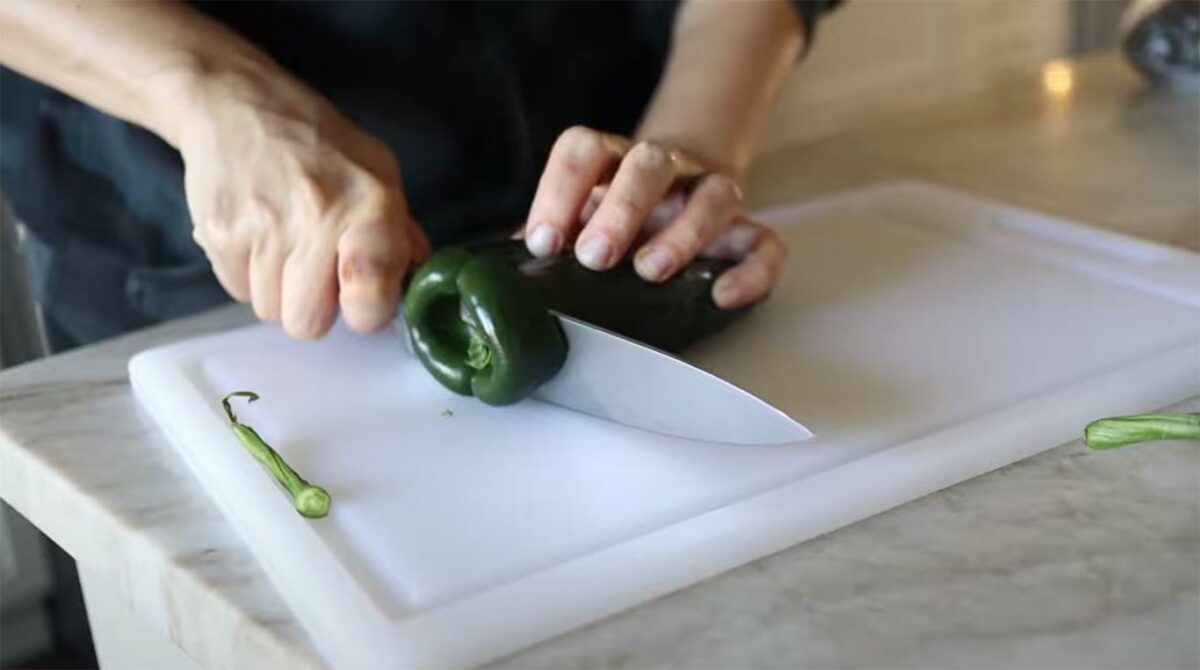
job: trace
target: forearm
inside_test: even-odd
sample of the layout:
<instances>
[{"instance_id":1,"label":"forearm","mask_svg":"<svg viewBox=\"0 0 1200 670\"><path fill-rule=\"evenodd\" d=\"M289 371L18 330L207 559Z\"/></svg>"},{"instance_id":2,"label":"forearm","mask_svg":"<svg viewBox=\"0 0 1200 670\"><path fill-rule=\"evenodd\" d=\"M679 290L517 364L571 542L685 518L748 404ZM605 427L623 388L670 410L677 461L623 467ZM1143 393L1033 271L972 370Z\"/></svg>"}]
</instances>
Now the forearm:
<instances>
[{"instance_id":1,"label":"forearm","mask_svg":"<svg viewBox=\"0 0 1200 670\"><path fill-rule=\"evenodd\" d=\"M218 69L253 70L275 68L270 59L232 31L179 2L97 2L50 0L0 0L0 63L58 89L108 113L147 128L175 145L179 115L175 110L197 78Z\"/></svg>"},{"instance_id":2,"label":"forearm","mask_svg":"<svg viewBox=\"0 0 1200 670\"><path fill-rule=\"evenodd\" d=\"M681 7L675 24L672 50L662 79L637 134L638 138L664 141L689 151L708 164L739 179L748 167L756 133L802 46L802 32L799 20L784 0L735 1L691 0Z\"/></svg>"}]
</instances>

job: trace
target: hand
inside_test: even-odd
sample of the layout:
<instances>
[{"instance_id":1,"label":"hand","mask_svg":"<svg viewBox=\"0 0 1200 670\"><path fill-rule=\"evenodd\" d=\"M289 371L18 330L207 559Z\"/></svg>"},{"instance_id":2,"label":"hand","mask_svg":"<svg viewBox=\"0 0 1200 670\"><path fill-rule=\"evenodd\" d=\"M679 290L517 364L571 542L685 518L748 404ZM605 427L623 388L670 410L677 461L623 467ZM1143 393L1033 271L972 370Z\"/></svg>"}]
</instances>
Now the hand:
<instances>
[{"instance_id":1,"label":"hand","mask_svg":"<svg viewBox=\"0 0 1200 670\"><path fill-rule=\"evenodd\" d=\"M185 189L197 243L204 249L222 286L237 300L251 303L259 319L282 322L289 335L314 339L327 333L340 307L343 320L353 329L372 332L393 319L407 266L428 254L429 244L409 213L396 160L387 147L345 118L324 98L280 70L222 75L190 86L176 139L185 163Z\"/></svg>"},{"instance_id":2,"label":"hand","mask_svg":"<svg viewBox=\"0 0 1200 670\"><path fill-rule=\"evenodd\" d=\"M734 308L763 298L778 280L786 255L786 247L777 232L743 216L741 192L733 178L707 170L684 152L653 141L636 142L583 127L573 127L562 133L552 149L534 199L524 233L528 249L537 256L554 255L573 242L577 259L588 268L601 271L613 267L645 233L650 238L638 247L633 264L640 277L653 282L665 281L700 254L740 261L713 284L713 300L719 307Z\"/></svg>"}]
</instances>

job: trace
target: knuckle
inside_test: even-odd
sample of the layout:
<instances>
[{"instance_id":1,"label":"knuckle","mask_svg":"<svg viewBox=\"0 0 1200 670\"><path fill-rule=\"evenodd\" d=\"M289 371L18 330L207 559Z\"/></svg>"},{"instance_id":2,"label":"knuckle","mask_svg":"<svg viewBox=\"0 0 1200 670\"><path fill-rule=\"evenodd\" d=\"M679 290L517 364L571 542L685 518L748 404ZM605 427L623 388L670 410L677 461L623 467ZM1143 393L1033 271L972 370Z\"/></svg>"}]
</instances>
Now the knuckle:
<instances>
[{"instance_id":1,"label":"knuckle","mask_svg":"<svg viewBox=\"0 0 1200 670\"><path fill-rule=\"evenodd\" d=\"M364 192L359 209L360 213L365 217L371 219L377 218L382 216L391 208L391 198L386 189L381 188L377 185L372 184L364 189Z\"/></svg>"},{"instance_id":2,"label":"knuckle","mask_svg":"<svg viewBox=\"0 0 1200 670\"><path fill-rule=\"evenodd\" d=\"M632 163L637 169L648 171L660 171L668 168L673 164L669 150L657 142L649 141L639 141L628 153L626 159Z\"/></svg>"},{"instance_id":3,"label":"knuckle","mask_svg":"<svg viewBox=\"0 0 1200 670\"><path fill-rule=\"evenodd\" d=\"M278 210L266 196L257 193L252 199L250 210L247 214L249 229L260 236L272 236L280 234L284 226L284 222Z\"/></svg>"},{"instance_id":4,"label":"knuckle","mask_svg":"<svg viewBox=\"0 0 1200 670\"><path fill-rule=\"evenodd\" d=\"M272 238L283 233L283 218L280 214L280 210L276 209L269 204L264 203L258 208L258 212L254 218L257 222L259 234L264 234Z\"/></svg>"},{"instance_id":5,"label":"knuckle","mask_svg":"<svg viewBox=\"0 0 1200 670\"><path fill-rule=\"evenodd\" d=\"M723 201L735 202L740 203L742 199L741 189L735 181L727 175L719 174L710 174L704 179L703 189L713 197Z\"/></svg>"},{"instance_id":6,"label":"knuckle","mask_svg":"<svg viewBox=\"0 0 1200 670\"><path fill-rule=\"evenodd\" d=\"M197 245L203 249L208 249L210 236L206 231L206 226L195 226L192 231L192 239Z\"/></svg>"},{"instance_id":7,"label":"knuckle","mask_svg":"<svg viewBox=\"0 0 1200 670\"><path fill-rule=\"evenodd\" d=\"M242 244L241 237L238 233L239 227L234 219L211 219L202 225L197 227L193 231L193 237L201 248L211 254L218 253L222 254L234 251Z\"/></svg>"},{"instance_id":8,"label":"knuckle","mask_svg":"<svg viewBox=\"0 0 1200 670\"><path fill-rule=\"evenodd\" d=\"M359 186L359 194L356 198L355 219L370 220L384 219L393 212L397 204L397 199L392 191L383 184L371 178Z\"/></svg>"},{"instance_id":9,"label":"knuckle","mask_svg":"<svg viewBox=\"0 0 1200 670\"><path fill-rule=\"evenodd\" d=\"M204 220L198 230L203 238L211 242L215 242L227 238L232 234L236 227L235 219L231 217L225 217L213 216Z\"/></svg>"},{"instance_id":10,"label":"knuckle","mask_svg":"<svg viewBox=\"0 0 1200 670\"><path fill-rule=\"evenodd\" d=\"M386 278L391 274L389 264L379 257L378 250L368 250L358 246L342 252L338 268L339 280L344 284L370 282L381 280Z\"/></svg>"},{"instance_id":11,"label":"knuckle","mask_svg":"<svg viewBox=\"0 0 1200 670\"><path fill-rule=\"evenodd\" d=\"M605 150L603 138L599 133L581 126L575 126L564 132L559 141L561 161L564 168L573 172L578 172L588 165L602 158Z\"/></svg>"},{"instance_id":12,"label":"knuckle","mask_svg":"<svg viewBox=\"0 0 1200 670\"><path fill-rule=\"evenodd\" d=\"M599 144L599 133L588 127L581 125L573 125L562 132L559 137L558 142L561 145L577 145L591 143Z\"/></svg>"}]
</instances>

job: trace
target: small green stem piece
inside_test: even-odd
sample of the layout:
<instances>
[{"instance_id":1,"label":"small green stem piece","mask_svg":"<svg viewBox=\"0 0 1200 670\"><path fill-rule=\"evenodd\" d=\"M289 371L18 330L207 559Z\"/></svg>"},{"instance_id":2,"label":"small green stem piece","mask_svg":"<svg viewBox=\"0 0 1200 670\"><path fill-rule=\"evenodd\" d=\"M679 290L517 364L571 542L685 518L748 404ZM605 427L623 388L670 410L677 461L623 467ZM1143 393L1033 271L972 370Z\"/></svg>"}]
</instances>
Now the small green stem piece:
<instances>
[{"instance_id":1,"label":"small green stem piece","mask_svg":"<svg viewBox=\"0 0 1200 670\"><path fill-rule=\"evenodd\" d=\"M1085 441L1091 449L1101 450L1112 449L1145 441L1164 440L1200 440L1200 413L1163 413L1104 418L1090 423L1085 429Z\"/></svg>"},{"instance_id":2,"label":"small green stem piece","mask_svg":"<svg viewBox=\"0 0 1200 670\"><path fill-rule=\"evenodd\" d=\"M491 350L483 336L480 335L475 328L471 328L468 343L467 356L465 361L466 365L475 370L484 370L491 363L492 355Z\"/></svg>"},{"instance_id":3,"label":"small green stem piece","mask_svg":"<svg viewBox=\"0 0 1200 670\"><path fill-rule=\"evenodd\" d=\"M296 473L277 452L266 443L253 428L239 422L231 407L229 400L233 397L245 397L252 403L260 397L252 392L241 391L228 394L220 401L235 433L245 448L254 458L262 463L282 487L291 495L294 506L299 513L308 518L320 518L327 515L331 504L331 498L326 490L321 487L310 484Z\"/></svg>"}]
</instances>

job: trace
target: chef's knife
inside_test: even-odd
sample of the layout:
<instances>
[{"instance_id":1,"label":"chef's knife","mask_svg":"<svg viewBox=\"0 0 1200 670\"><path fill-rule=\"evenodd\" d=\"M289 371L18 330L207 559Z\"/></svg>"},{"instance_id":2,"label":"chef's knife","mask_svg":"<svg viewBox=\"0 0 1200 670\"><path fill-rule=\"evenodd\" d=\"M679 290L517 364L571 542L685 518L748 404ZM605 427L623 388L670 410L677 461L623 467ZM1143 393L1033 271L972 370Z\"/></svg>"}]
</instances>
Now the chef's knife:
<instances>
[{"instance_id":1,"label":"chef's knife","mask_svg":"<svg viewBox=\"0 0 1200 670\"><path fill-rule=\"evenodd\" d=\"M536 399L618 423L672 436L707 442L752 445L786 444L810 439L811 432L783 412L745 390L667 353L568 316L552 312L558 318L568 342L568 357L560 371L532 395ZM399 329L411 351L411 340L401 318L396 319Z\"/></svg>"}]
</instances>

